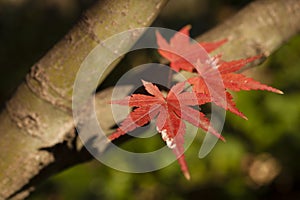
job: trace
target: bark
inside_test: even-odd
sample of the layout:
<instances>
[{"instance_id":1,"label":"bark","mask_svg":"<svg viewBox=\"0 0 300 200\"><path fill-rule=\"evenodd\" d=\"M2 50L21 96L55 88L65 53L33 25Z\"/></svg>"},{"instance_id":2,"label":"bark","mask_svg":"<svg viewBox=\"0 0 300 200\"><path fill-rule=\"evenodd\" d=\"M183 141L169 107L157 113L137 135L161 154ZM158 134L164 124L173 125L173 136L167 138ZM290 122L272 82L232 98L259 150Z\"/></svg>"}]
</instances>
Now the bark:
<instances>
[{"instance_id":1,"label":"bark","mask_svg":"<svg viewBox=\"0 0 300 200\"><path fill-rule=\"evenodd\" d=\"M7 102L6 107L0 115L0 161L0 199L22 199L27 196L35 184L55 171L59 171L65 167L87 159L90 157L80 155L89 155L83 150L77 150L76 146L75 133L71 110L71 100L73 83L77 72L83 60L93 48L103 40L117 33L133 28L149 26L156 17L160 10L166 2L166 0L151 0L147 1L131 0L102 0L96 2L84 15L76 26L51 50L39 61L33 66L31 71L26 78L26 82L20 85L13 97ZM131 45L138 39L139 33L132 37Z\"/></svg>"},{"instance_id":2,"label":"bark","mask_svg":"<svg viewBox=\"0 0 300 200\"><path fill-rule=\"evenodd\" d=\"M224 55L225 60L245 58L251 56L259 54L263 54L267 57L275 51L292 37L299 33L300 29L299 21L300 17L299 8L300 10L300 1L294 0L259 0L250 4L234 16L215 28L197 38L197 40L206 41L228 38L230 41L216 52L225 52Z\"/></svg>"},{"instance_id":3,"label":"bark","mask_svg":"<svg viewBox=\"0 0 300 200\"><path fill-rule=\"evenodd\" d=\"M165 1L161 0L140 1L136 0L109 0L97 2L85 15L76 27L59 43L34 66L25 83L21 85L13 97L7 103L6 109L0 114L0 149L0 162L0 199L11 197L15 199L21 199L28 195L33 186L53 173L57 173L65 168L91 159L86 150L78 145L73 122L71 116L71 98L73 81L80 64L90 50L104 39L114 34L130 28L146 26L152 22ZM299 0L261 0L250 4L230 19L198 38L198 40L205 41L227 38L231 40L219 50L225 53L225 59L243 58L261 53L268 56L286 42L291 37L298 33L300 29L300 15L299 11L300 5ZM107 128L115 123L109 114L110 112L105 105L110 96L112 89L109 88L97 94L97 113L106 116L103 123Z\"/></svg>"}]
</instances>

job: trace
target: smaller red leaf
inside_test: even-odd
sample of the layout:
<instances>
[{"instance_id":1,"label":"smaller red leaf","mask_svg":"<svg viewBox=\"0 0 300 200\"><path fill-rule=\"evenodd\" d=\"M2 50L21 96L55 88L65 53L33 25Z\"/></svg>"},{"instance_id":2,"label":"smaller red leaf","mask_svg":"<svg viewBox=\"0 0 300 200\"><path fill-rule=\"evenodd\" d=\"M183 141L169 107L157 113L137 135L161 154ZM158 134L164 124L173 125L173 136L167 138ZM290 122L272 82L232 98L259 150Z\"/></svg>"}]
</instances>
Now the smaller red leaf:
<instances>
[{"instance_id":1,"label":"smaller red leaf","mask_svg":"<svg viewBox=\"0 0 300 200\"><path fill-rule=\"evenodd\" d=\"M254 80L254 79L246 77L245 75L241 74L227 73L229 74L225 74L221 77L223 77L225 87L233 91L248 90L265 90L280 94L283 94L283 92L277 89L266 85Z\"/></svg>"},{"instance_id":2,"label":"smaller red leaf","mask_svg":"<svg viewBox=\"0 0 300 200\"><path fill-rule=\"evenodd\" d=\"M185 26L178 31L180 34L177 33L170 39L170 43L172 47L173 44L188 44L190 42L189 35L190 30L192 26L191 25L187 25ZM184 35L188 37L181 37L183 36L181 34L183 34Z\"/></svg>"},{"instance_id":3,"label":"smaller red leaf","mask_svg":"<svg viewBox=\"0 0 300 200\"><path fill-rule=\"evenodd\" d=\"M219 68L220 73L225 74L229 73L236 72L239 70L247 64L252 62L262 57L262 55L258 55L256 56L255 56L244 59L229 61L224 61L220 60L219 63ZM220 57L218 58L220 59Z\"/></svg>"},{"instance_id":4,"label":"smaller red leaf","mask_svg":"<svg viewBox=\"0 0 300 200\"><path fill-rule=\"evenodd\" d=\"M235 101L234 103L232 95L228 92L226 92L226 99L227 97L226 102L227 104L225 109L228 110L233 113L242 118L246 120L248 120L248 118L241 112L240 112L236 106ZM220 106L224 108L223 106L219 105Z\"/></svg>"},{"instance_id":5,"label":"smaller red leaf","mask_svg":"<svg viewBox=\"0 0 300 200\"><path fill-rule=\"evenodd\" d=\"M150 107L140 107L135 109L134 109L121 124L121 126L112 134L108 137L111 140L113 140L133 130L146 124L151 120L149 116Z\"/></svg>"},{"instance_id":6,"label":"smaller red leaf","mask_svg":"<svg viewBox=\"0 0 300 200\"><path fill-rule=\"evenodd\" d=\"M163 100L164 98L163 94L160 91L157 86L156 86L149 82L142 80L142 82L147 92L152 95L158 98Z\"/></svg>"},{"instance_id":7,"label":"smaller red leaf","mask_svg":"<svg viewBox=\"0 0 300 200\"><path fill-rule=\"evenodd\" d=\"M200 43L203 48L209 53L210 53L224 44L228 42L228 39L224 39L219 41L213 42L202 42Z\"/></svg>"},{"instance_id":8,"label":"smaller red leaf","mask_svg":"<svg viewBox=\"0 0 300 200\"><path fill-rule=\"evenodd\" d=\"M165 58L170 61L170 67L177 72L181 70L192 72L194 71L194 63L199 59L204 62L208 57L207 53L211 52L225 43L228 40L226 39L215 42L207 43L206 41L205 43L191 42L189 36L189 31L191 27L189 25L184 27L171 38L169 43L163 38L159 32L156 32L156 36L157 40L159 54Z\"/></svg>"},{"instance_id":9,"label":"smaller red leaf","mask_svg":"<svg viewBox=\"0 0 300 200\"><path fill-rule=\"evenodd\" d=\"M233 73L239 70L248 63L254 61L262 56L256 56L245 59L238 60L227 62L223 61L219 61L220 56L216 56L212 58L211 62L207 62L207 64L203 64L198 61L195 65L199 76L188 79L188 82L193 85L193 90L197 93L202 93L210 95L212 102L221 107L245 119L247 119L243 113L239 111L235 104L231 95L227 90L237 91L244 90L265 90L273 92L280 94L283 94L283 92L275 88L266 85L247 77L243 74Z\"/></svg>"}]
</instances>

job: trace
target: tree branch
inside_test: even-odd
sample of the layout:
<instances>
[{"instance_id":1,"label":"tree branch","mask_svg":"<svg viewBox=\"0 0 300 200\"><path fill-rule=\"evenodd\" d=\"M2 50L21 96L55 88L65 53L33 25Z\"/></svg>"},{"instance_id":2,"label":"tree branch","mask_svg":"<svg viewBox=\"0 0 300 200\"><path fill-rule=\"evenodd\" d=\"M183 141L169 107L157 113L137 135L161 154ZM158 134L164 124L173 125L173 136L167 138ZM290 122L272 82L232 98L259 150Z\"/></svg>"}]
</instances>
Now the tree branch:
<instances>
[{"instance_id":1,"label":"tree branch","mask_svg":"<svg viewBox=\"0 0 300 200\"><path fill-rule=\"evenodd\" d=\"M9 198L18 199L22 199L27 196L37 181L43 179L51 173L55 171L59 171L68 166L86 159L81 157L74 142L76 135L74 129L74 125L71 113L71 105L72 89L76 75L81 63L91 50L103 40L117 33L133 28L149 26L153 21L167 0L151 0L147 1L131 0L102 0L96 2L84 15L76 26L56 45L39 61L33 66L31 72L27 75L25 83L21 84L14 95L7 103L6 107L0 115L0 188L0 199L5 199ZM132 36L131 46L138 39L139 34ZM119 48L125 48L121 44ZM112 69L116 63L109 68ZM75 155L77 158L70 158ZM130 44L127 40L126 45Z\"/></svg>"},{"instance_id":2,"label":"tree branch","mask_svg":"<svg viewBox=\"0 0 300 200\"><path fill-rule=\"evenodd\" d=\"M299 19L300 21L300 2L296 0L258 0L252 3L251 3L231 18L227 20L222 24L214 28L197 38L200 41L211 41L221 39L228 38L229 42L220 48L215 52L224 52L224 58L229 60L250 57L259 54L263 54L267 57L275 51L292 37L299 33L300 29Z\"/></svg>"}]
</instances>

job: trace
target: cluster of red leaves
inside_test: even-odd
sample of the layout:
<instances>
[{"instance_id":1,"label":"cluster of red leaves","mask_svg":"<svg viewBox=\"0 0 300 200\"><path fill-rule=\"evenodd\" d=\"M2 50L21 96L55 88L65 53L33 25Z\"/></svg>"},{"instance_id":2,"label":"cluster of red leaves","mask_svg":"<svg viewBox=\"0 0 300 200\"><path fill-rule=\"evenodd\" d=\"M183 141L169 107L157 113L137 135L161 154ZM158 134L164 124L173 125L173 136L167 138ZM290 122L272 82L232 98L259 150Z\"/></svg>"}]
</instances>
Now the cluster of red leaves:
<instances>
[{"instance_id":1,"label":"cluster of red leaves","mask_svg":"<svg viewBox=\"0 0 300 200\"><path fill-rule=\"evenodd\" d=\"M135 108L121 124L119 128L108 137L111 141L131 131L148 123L156 117L156 126L158 131L169 148L172 149L181 167L183 173L188 180L190 176L184 157L184 140L185 128L184 120L197 127L201 128L206 132L210 129L210 133L222 140L225 140L218 132L211 127L209 119L201 112L191 106L199 106L211 102L226 109L239 116L246 119L246 117L239 111L234 102L232 96L228 91L253 90L266 90L277 93L282 94L281 91L261 83L236 72L249 63L261 57L256 56L244 59L226 62L222 60L220 55L210 58L203 54L203 52L211 52L226 42L228 40L223 40L212 43L191 43L189 37L190 25L183 28L171 38L169 43L163 38L159 32L156 33L159 54L170 61L170 66L173 70L178 71L183 70L191 72L195 72L195 76L189 79L185 82L178 83L171 88L166 97L163 94L154 84L144 81L143 84L149 95L139 94L134 94L123 100L112 101L112 103L123 105ZM189 82L193 87L193 92L184 91L185 86Z\"/></svg>"}]
</instances>

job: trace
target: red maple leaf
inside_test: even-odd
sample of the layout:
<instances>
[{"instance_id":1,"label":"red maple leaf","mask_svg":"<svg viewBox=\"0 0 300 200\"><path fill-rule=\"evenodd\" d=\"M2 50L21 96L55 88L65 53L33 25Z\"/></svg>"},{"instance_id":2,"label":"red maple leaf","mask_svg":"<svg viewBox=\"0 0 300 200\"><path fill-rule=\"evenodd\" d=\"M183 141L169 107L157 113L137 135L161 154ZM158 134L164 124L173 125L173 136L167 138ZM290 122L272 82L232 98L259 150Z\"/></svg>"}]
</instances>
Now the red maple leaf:
<instances>
[{"instance_id":1,"label":"red maple leaf","mask_svg":"<svg viewBox=\"0 0 300 200\"><path fill-rule=\"evenodd\" d=\"M219 47L227 41L227 39L222 40L215 42L209 43L205 42L197 43L190 43L189 31L191 28L190 24L184 27L171 38L169 44L162 36L159 32L156 32L156 35L158 47L158 53L165 58L170 61L170 67L176 71L183 70L193 72L194 68L192 63L194 63L199 59L207 60L207 54Z\"/></svg>"},{"instance_id":2,"label":"red maple leaf","mask_svg":"<svg viewBox=\"0 0 300 200\"><path fill-rule=\"evenodd\" d=\"M212 92L211 96L213 102L222 107L246 119L246 117L236 108L235 104L232 99L232 95L227 91L229 90L233 91L248 90L265 90L273 92L280 94L283 94L283 92L279 90L261 83L240 73L235 73L248 63L249 63L261 57L262 56L256 56L245 59L236 60L228 62L220 60L220 55L214 57L209 61L202 63L198 60L198 62L194 65L199 75L188 79L188 82L193 85L193 90L198 93L210 94ZM219 86L221 82L224 86Z\"/></svg>"},{"instance_id":3,"label":"red maple leaf","mask_svg":"<svg viewBox=\"0 0 300 200\"><path fill-rule=\"evenodd\" d=\"M197 127L201 128L207 132L210 125L209 119L207 119L203 113L191 107L192 106L205 104L210 101L210 97L208 95L204 94L189 92L184 91L185 82L178 83L171 88L166 97L164 96L156 86L149 82L143 81L143 84L146 90L150 95L138 94L134 94L124 100L120 100L112 101L113 104L127 105L135 108L126 118L115 132L108 137L111 141L133 130L146 124L156 117L156 124L157 130L161 133L162 139L166 142L168 147L172 149L181 167L182 172L187 179L190 179L190 175L186 163L183 152L184 152L184 136L186 129L183 119L188 122ZM218 132L210 128L210 132L224 141L224 139Z\"/></svg>"}]
</instances>

